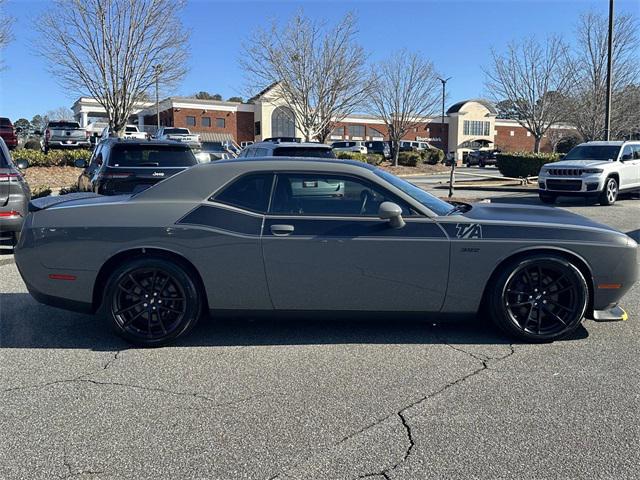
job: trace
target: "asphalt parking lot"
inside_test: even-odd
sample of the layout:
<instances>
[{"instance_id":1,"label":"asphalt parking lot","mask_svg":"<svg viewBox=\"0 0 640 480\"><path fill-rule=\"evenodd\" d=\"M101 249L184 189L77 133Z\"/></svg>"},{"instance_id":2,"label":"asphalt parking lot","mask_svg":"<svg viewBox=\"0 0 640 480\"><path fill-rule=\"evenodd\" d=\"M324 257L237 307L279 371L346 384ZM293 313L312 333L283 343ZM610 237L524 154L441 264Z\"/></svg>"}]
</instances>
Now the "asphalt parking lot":
<instances>
[{"instance_id":1,"label":"asphalt parking lot","mask_svg":"<svg viewBox=\"0 0 640 480\"><path fill-rule=\"evenodd\" d=\"M543 345L512 344L482 320L452 325L399 318L370 320L262 320L247 318L203 321L190 336L171 348L131 349L96 318L37 305L28 295L10 256L0 258L0 479L101 478L287 479L550 478L639 478L640 457L640 284L623 301L631 320L617 323L586 322L571 339ZM588 206L579 201L560 203L560 207L588 216L640 238L640 199L626 199L611 207ZM461 196L525 204L539 204L533 195L465 191Z\"/></svg>"}]
</instances>

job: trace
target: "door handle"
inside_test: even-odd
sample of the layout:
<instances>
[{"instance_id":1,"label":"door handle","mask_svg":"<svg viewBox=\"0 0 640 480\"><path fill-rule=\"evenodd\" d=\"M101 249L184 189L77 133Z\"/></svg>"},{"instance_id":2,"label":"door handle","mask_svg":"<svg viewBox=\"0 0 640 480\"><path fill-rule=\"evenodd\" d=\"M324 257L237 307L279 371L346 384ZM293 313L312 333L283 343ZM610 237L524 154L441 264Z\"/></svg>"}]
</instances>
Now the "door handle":
<instances>
[{"instance_id":1,"label":"door handle","mask_svg":"<svg viewBox=\"0 0 640 480\"><path fill-rule=\"evenodd\" d=\"M277 224L275 225L271 225L270 229L272 234L276 236L286 236L291 234L294 230L294 226L292 225L283 225Z\"/></svg>"}]
</instances>

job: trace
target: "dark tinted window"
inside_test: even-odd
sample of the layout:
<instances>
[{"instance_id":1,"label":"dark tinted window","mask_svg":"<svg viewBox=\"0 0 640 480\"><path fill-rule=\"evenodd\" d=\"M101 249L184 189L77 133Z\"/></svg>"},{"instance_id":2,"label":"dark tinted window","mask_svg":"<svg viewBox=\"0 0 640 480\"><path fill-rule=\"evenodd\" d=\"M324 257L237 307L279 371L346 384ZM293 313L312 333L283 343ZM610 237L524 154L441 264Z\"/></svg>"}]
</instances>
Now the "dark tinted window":
<instances>
[{"instance_id":1,"label":"dark tinted window","mask_svg":"<svg viewBox=\"0 0 640 480\"><path fill-rule=\"evenodd\" d=\"M244 176L240 178L227 187L215 197L215 201L240 208L262 213L267 211L273 178L273 174L267 173L263 174L253 174Z\"/></svg>"},{"instance_id":2,"label":"dark tinted window","mask_svg":"<svg viewBox=\"0 0 640 480\"><path fill-rule=\"evenodd\" d=\"M109 165L115 167L182 167L196 165L197 161L191 150L182 146L160 146L119 144L112 147L109 159Z\"/></svg>"},{"instance_id":3,"label":"dark tinted window","mask_svg":"<svg viewBox=\"0 0 640 480\"><path fill-rule=\"evenodd\" d=\"M225 149L222 143L223 142L202 142L202 150L207 151L225 151Z\"/></svg>"},{"instance_id":4,"label":"dark tinted window","mask_svg":"<svg viewBox=\"0 0 640 480\"><path fill-rule=\"evenodd\" d=\"M132 126L129 126L125 127L125 132L132 133L138 132L138 131L137 127Z\"/></svg>"},{"instance_id":5,"label":"dark tinted window","mask_svg":"<svg viewBox=\"0 0 640 480\"><path fill-rule=\"evenodd\" d=\"M296 215L360 216L377 216L380 204L385 201L394 202L401 206L404 215L411 215L411 211L408 205L391 193L364 180L347 176L321 174L283 174L278 176L270 212L275 214Z\"/></svg>"},{"instance_id":6,"label":"dark tinted window","mask_svg":"<svg viewBox=\"0 0 640 480\"><path fill-rule=\"evenodd\" d=\"M51 121L53 122L49 122L48 127L51 128L80 128L80 126L78 122L65 121Z\"/></svg>"},{"instance_id":7,"label":"dark tinted window","mask_svg":"<svg viewBox=\"0 0 640 480\"><path fill-rule=\"evenodd\" d=\"M164 130L164 134L189 134L189 130L184 128L165 128Z\"/></svg>"},{"instance_id":8,"label":"dark tinted window","mask_svg":"<svg viewBox=\"0 0 640 480\"><path fill-rule=\"evenodd\" d=\"M604 161L616 159L621 146L613 145L580 145L575 147L565 156L563 160L600 160Z\"/></svg>"},{"instance_id":9,"label":"dark tinted window","mask_svg":"<svg viewBox=\"0 0 640 480\"><path fill-rule=\"evenodd\" d=\"M281 147L274 149L273 156L307 157L320 158L335 158L333 151L329 148L305 147Z\"/></svg>"},{"instance_id":10,"label":"dark tinted window","mask_svg":"<svg viewBox=\"0 0 640 480\"><path fill-rule=\"evenodd\" d=\"M13 125L12 124L11 121L7 118L0 118L0 126L4 126L4 127Z\"/></svg>"}]
</instances>

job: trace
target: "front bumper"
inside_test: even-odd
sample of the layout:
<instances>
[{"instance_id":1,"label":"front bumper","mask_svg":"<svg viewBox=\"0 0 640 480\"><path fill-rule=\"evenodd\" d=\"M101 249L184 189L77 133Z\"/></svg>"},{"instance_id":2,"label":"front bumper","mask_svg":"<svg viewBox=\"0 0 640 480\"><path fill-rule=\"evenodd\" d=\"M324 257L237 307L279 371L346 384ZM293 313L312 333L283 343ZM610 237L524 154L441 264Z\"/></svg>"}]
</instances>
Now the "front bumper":
<instances>
[{"instance_id":1,"label":"front bumper","mask_svg":"<svg viewBox=\"0 0 640 480\"><path fill-rule=\"evenodd\" d=\"M538 184L540 192L546 192L561 195L577 195L581 196L588 195L598 195L603 188L604 180L597 175L591 175L575 177L573 176L557 176L541 175L538 179Z\"/></svg>"},{"instance_id":2,"label":"front bumper","mask_svg":"<svg viewBox=\"0 0 640 480\"><path fill-rule=\"evenodd\" d=\"M597 321L607 322L608 321L624 321L628 320L628 315L626 311L620 306L617 305L607 310L595 310L593 313L593 319Z\"/></svg>"}]
</instances>

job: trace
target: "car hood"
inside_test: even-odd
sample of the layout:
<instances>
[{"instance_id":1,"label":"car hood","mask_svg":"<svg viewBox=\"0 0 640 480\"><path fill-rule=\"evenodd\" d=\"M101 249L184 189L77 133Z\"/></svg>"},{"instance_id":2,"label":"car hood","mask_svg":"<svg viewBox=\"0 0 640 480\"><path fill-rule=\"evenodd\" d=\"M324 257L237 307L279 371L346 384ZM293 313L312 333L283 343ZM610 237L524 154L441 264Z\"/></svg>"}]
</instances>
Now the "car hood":
<instances>
[{"instance_id":1,"label":"car hood","mask_svg":"<svg viewBox=\"0 0 640 480\"><path fill-rule=\"evenodd\" d=\"M610 161L594 160L564 160L562 161L554 162L546 165L549 168L577 168L594 167L602 165L606 165L611 163Z\"/></svg>"},{"instance_id":2,"label":"car hood","mask_svg":"<svg viewBox=\"0 0 640 480\"><path fill-rule=\"evenodd\" d=\"M478 203L480 204L474 204L472 209L464 214L465 217L471 220L523 223L554 225L562 226L566 228L571 226L593 228L612 232L621 233L608 225L601 224L583 216L559 208L530 205L522 205L502 204L498 203L488 204Z\"/></svg>"}]
</instances>

